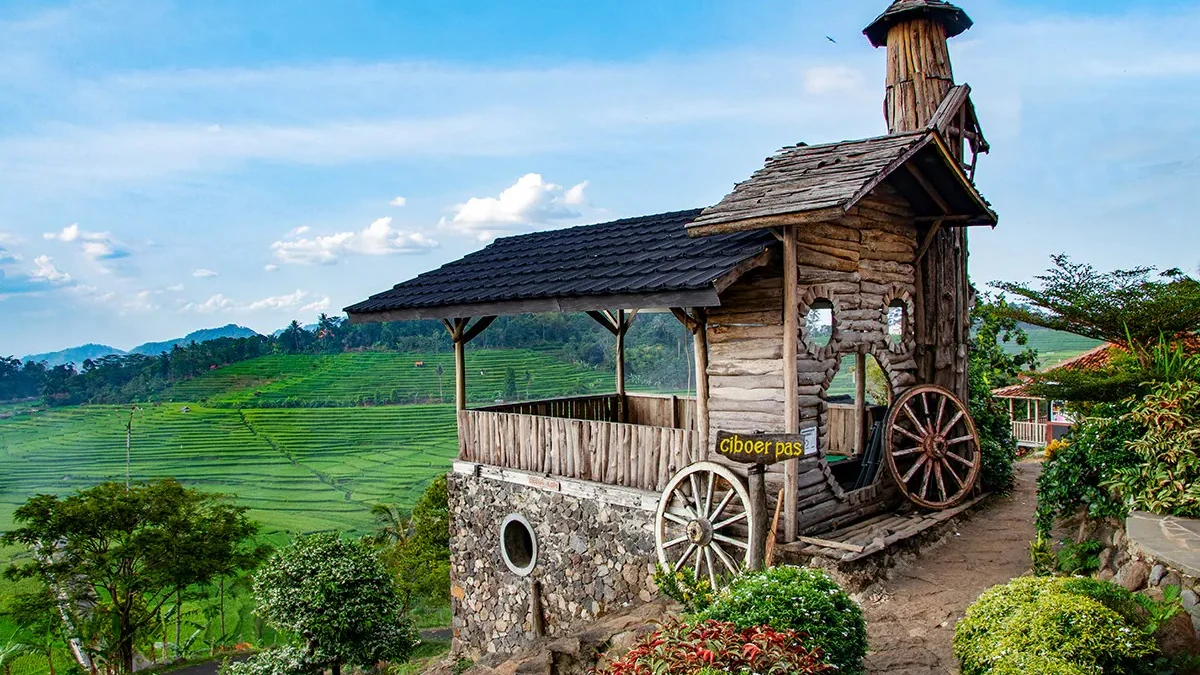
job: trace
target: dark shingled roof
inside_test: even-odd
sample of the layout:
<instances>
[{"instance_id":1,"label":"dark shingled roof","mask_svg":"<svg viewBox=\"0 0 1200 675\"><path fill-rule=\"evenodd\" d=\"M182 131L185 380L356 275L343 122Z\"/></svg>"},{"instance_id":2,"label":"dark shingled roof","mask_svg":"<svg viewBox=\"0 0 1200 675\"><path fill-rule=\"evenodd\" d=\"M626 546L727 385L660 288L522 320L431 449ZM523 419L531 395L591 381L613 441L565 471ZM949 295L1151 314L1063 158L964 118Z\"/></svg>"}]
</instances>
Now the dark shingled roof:
<instances>
[{"instance_id":1,"label":"dark shingled roof","mask_svg":"<svg viewBox=\"0 0 1200 675\"><path fill-rule=\"evenodd\" d=\"M887 42L887 34L890 28L901 21L914 19L921 16L934 18L946 27L947 37L954 37L963 33L972 26L973 22L963 10L943 0L897 0L863 31L874 47L884 46Z\"/></svg>"},{"instance_id":2,"label":"dark shingled roof","mask_svg":"<svg viewBox=\"0 0 1200 675\"><path fill-rule=\"evenodd\" d=\"M700 239L688 237L686 227L701 211L696 209L502 238L483 249L345 308L354 321L460 317L544 311L582 311L591 309L716 305L716 283L731 272L765 261L764 251L777 240L767 231L752 231Z\"/></svg>"},{"instance_id":3,"label":"dark shingled roof","mask_svg":"<svg viewBox=\"0 0 1200 675\"><path fill-rule=\"evenodd\" d=\"M921 213L940 215L927 193L908 172L895 170L910 161L916 162L922 172L940 188L939 195L964 216L971 216L972 222L995 224L996 217L953 162L932 131L923 130L867 139L812 146L801 144L784 148L746 181L740 183L716 205L704 210L689 227L699 234L784 224L787 217L803 216L808 222L837 219L895 172L893 182Z\"/></svg>"}]
</instances>

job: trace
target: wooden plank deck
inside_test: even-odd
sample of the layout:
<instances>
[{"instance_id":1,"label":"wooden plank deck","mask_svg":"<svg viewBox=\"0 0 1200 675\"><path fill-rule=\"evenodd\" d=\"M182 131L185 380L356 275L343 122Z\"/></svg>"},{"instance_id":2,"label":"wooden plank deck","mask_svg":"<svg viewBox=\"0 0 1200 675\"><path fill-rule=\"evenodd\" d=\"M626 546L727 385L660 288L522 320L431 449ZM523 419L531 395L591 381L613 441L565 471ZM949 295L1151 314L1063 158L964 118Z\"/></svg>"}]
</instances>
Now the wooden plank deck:
<instances>
[{"instance_id":1,"label":"wooden plank deck","mask_svg":"<svg viewBox=\"0 0 1200 675\"><path fill-rule=\"evenodd\" d=\"M913 538L964 513L987 497L987 492L956 507L939 512L911 511L901 513L891 512L873 517L816 537L805 537L800 541L778 546L781 550L789 554L801 556L818 556L844 562L853 562L883 552L896 545Z\"/></svg>"}]
</instances>

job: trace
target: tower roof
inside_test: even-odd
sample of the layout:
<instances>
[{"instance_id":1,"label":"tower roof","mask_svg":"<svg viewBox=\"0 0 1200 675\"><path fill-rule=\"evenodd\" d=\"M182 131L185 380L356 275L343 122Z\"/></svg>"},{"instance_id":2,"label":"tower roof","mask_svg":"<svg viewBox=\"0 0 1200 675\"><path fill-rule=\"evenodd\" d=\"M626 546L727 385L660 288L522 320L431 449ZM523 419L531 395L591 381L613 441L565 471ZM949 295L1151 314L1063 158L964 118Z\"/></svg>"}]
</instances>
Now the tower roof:
<instances>
[{"instance_id":1,"label":"tower roof","mask_svg":"<svg viewBox=\"0 0 1200 675\"><path fill-rule=\"evenodd\" d=\"M874 47L884 46L887 42L887 34L891 27L901 22L921 18L930 18L938 21L946 27L947 37L953 37L963 33L972 26L973 22L962 9L943 0L896 0L863 31Z\"/></svg>"}]
</instances>

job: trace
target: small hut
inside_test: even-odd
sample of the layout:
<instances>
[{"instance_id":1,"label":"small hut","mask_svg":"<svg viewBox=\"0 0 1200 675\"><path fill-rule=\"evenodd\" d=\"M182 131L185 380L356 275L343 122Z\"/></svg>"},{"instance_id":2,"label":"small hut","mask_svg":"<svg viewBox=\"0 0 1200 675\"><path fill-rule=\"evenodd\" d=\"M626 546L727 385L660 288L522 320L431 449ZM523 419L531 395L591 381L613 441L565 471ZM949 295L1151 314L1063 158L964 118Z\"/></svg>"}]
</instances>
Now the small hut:
<instances>
[{"instance_id":1,"label":"small hut","mask_svg":"<svg viewBox=\"0 0 1200 675\"><path fill-rule=\"evenodd\" d=\"M967 228L997 223L997 216L973 184L977 154L988 151L967 86L954 84L947 41L972 26L964 11L940 0L897 0L864 31L873 46L887 48L886 136L828 144L787 146L714 206L500 239L481 250L346 308L352 322L440 318L454 340L460 453L450 481L455 650L470 655L517 650L536 634L563 635L611 609L651 598L655 564L688 568L715 581L741 566L762 564L763 541L778 539L783 550L848 558L870 555L934 522L923 509L958 509L975 497L981 462L974 427L965 410L970 294L967 278ZM613 394L468 408L467 344L497 316L548 311L586 312L615 336L617 364ZM693 333L696 397L630 395L624 387L624 339L637 314L669 310ZM861 376L851 405L831 406L827 391L846 356L863 372L867 357L877 360L891 388L890 409L868 408ZM761 470L742 463L733 448L775 448L777 462ZM834 449L850 460L831 462Z\"/></svg>"}]
</instances>

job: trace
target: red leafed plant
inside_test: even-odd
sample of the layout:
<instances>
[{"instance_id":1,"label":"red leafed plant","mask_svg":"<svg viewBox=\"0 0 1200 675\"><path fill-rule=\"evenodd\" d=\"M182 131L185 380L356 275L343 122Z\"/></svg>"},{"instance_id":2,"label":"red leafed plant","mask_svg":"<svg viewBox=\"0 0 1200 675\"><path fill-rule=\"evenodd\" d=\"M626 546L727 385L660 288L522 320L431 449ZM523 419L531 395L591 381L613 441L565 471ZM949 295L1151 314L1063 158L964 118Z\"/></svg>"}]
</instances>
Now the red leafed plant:
<instances>
[{"instance_id":1,"label":"red leafed plant","mask_svg":"<svg viewBox=\"0 0 1200 675\"><path fill-rule=\"evenodd\" d=\"M597 671L593 675L691 675L701 673L745 673L789 675L806 675L836 672L835 668L822 662L820 649L807 649L802 642L803 634L790 630L782 631L763 626L739 630L734 624L710 620L692 625L676 622L664 625L659 630L640 639L624 657Z\"/></svg>"}]
</instances>

